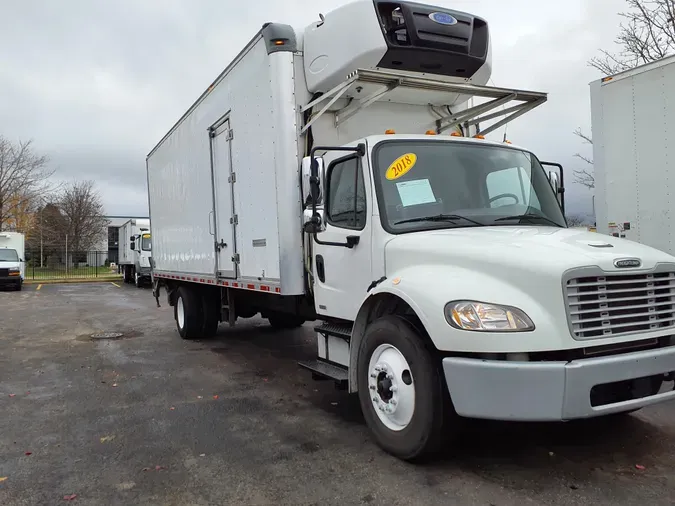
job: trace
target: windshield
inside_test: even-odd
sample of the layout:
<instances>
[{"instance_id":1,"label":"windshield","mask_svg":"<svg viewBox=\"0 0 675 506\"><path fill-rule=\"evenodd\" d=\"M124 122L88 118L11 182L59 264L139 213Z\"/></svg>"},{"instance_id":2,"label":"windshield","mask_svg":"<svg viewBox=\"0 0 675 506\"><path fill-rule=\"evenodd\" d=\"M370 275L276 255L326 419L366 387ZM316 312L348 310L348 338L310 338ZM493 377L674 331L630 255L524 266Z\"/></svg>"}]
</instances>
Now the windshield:
<instances>
[{"instance_id":1,"label":"windshield","mask_svg":"<svg viewBox=\"0 0 675 506\"><path fill-rule=\"evenodd\" d=\"M499 225L533 225L566 226L559 204L542 166L532 154L512 148L455 141L421 141L385 141L375 148L373 156L376 187L382 223L385 229L393 234L423 229Z\"/></svg>"},{"instance_id":2,"label":"windshield","mask_svg":"<svg viewBox=\"0 0 675 506\"><path fill-rule=\"evenodd\" d=\"M142 250L147 251L151 251L151 235L149 234L144 234L142 237L141 242L141 246Z\"/></svg>"},{"instance_id":3,"label":"windshield","mask_svg":"<svg viewBox=\"0 0 675 506\"><path fill-rule=\"evenodd\" d=\"M15 249L10 249L0 248L0 262L18 262L19 258L17 253Z\"/></svg>"}]
</instances>

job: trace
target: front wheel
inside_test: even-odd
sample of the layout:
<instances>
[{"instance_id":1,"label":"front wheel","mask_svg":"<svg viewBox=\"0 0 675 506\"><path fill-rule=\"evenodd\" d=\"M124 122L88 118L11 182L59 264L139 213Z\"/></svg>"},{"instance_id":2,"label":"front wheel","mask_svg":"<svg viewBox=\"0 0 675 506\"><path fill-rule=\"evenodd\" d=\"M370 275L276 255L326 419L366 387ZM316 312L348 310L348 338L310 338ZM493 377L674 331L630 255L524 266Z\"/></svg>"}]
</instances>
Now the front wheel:
<instances>
[{"instance_id":1,"label":"front wheel","mask_svg":"<svg viewBox=\"0 0 675 506\"><path fill-rule=\"evenodd\" d=\"M457 418L450 402L436 361L425 345L422 337L409 321L397 316L384 316L369 325L360 346L357 366L359 399L365 419L378 445L391 454L404 460L419 460L437 451L452 428L449 422Z\"/></svg>"}]
</instances>

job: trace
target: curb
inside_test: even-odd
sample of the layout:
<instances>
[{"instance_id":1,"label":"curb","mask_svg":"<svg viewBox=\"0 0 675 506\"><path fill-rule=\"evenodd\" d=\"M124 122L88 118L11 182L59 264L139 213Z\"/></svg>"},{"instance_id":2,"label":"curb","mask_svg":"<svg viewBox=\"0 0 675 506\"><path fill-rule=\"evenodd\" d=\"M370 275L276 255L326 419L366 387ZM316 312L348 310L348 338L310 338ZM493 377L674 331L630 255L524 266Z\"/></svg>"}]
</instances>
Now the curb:
<instances>
[{"instance_id":1,"label":"curb","mask_svg":"<svg viewBox=\"0 0 675 506\"><path fill-rule=\"evenodd\" d=\"M91 283L108 283L122 280L122 277L110 277L106 278L102 277L96 278L85 278L41 279L25 279L23 283L25 285L36 285L43 284L41 285L58 284L68 284Z\"/></svg>"}]
</instances>

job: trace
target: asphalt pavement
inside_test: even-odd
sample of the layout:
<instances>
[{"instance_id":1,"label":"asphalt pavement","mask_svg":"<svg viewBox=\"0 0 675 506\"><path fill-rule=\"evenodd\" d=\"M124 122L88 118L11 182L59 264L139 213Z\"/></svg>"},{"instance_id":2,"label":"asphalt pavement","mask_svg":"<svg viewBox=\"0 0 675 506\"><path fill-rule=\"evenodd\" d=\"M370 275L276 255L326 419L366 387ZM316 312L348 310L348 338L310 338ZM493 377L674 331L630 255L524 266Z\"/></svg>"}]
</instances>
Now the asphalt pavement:
<instances>
[{"instance_id":1,"label":"asphalt pavement","mask_svg":"<svg viewBox=\"0 0 675 506\"><path fill-rule=\"evenodd\" d=\"M464 437L438 460L426 465L410 465L387 455L371 442L355 397L335 389L331 382L315 382L295 361L314 357L314 337L310 325L295 331L277 332L260 319L241 320L234 329L222 324L215 340L188 342L180 339L164 296L158 309L149 290L111 283L26 286L22 292L0 292L0 505L100 504L105 505L347 505L356 504L415 505L669 505L675 504L675 403L654 406L628 416L563 424L528 424L473 422Z\"/></svg>"}]
</instances>

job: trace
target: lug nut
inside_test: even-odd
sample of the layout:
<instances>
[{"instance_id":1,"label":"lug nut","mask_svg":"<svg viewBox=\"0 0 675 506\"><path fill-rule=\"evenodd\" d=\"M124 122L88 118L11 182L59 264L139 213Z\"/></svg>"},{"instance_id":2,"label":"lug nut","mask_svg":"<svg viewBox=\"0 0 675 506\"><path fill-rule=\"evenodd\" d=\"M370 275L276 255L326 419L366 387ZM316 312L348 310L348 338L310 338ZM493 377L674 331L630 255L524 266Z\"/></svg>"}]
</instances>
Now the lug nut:
<instances>
[{"instance_id":1,"label":"lug nut","mask_svg":"<svg viewBox=\"0 0 675 506\"><path fill-rule=\"evenodd\" d=\"M392 392L397 392L398 388L396 385L391 385L393 386L390 386L389 390Z\"/></svg>"},{"instance_id":2,"label":"lug nut","mask_svg":"<svg viewBox=\"0 0 675 506\"><path fill-rule=\"evenodd\" d=\"M370 388L372 390L376 390L376 387L374 385L370 385L369 389Z\"/></svg>"}]
</instances>

